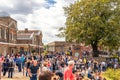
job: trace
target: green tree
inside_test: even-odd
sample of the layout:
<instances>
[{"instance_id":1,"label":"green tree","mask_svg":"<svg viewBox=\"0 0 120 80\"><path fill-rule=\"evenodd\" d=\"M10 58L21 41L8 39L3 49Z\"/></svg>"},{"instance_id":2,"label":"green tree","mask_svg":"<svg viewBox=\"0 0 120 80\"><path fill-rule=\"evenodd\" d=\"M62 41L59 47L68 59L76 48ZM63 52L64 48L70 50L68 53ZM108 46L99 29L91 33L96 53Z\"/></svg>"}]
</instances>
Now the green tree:
<instances>
[{"instance_id":1,"label":"green tree","mask_svg":"<svg viewBox=\"0 0 120 80\"><path fill-rule=\"evenodd\" d=\"M74 3L75 4L70 4L69 6L64 8L65 14L67 18L66 19L66 27L60 28L60 31L63 30L61 35L60 33L58 36L62 36L66 37L66 40L69 41L73 41L85 43L87 45L91 45L94 53L94 56L98 56L97 51L98 53L98 47L101 46L108 47L106 48L113 49L117 49L119 47L120 41L120 0L79 0Z\"/></svg>"}]
</instances>

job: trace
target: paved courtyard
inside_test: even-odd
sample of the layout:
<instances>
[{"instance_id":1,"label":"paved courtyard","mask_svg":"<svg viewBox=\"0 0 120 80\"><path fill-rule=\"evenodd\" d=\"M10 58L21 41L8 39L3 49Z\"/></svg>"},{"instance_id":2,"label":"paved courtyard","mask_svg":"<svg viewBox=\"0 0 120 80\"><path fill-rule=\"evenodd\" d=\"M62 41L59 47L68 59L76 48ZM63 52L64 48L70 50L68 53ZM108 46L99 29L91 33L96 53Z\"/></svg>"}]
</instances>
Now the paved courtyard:
<instances>
[{"instance_id":1,"label":"paved courtyard","mask_svg":"<svg viewBox=\"0 0 120 80\"><path fill-rule=\"evenodd\" d=\"M8 78L8 73L6 73L6 76L2 76L4 75L2 74L1 80L29 80L29 77L24 76L26 75L23 76L23 72L18 72L16 69L15 72L13 74L13 78Z\"/></svg>"}]
</instances>

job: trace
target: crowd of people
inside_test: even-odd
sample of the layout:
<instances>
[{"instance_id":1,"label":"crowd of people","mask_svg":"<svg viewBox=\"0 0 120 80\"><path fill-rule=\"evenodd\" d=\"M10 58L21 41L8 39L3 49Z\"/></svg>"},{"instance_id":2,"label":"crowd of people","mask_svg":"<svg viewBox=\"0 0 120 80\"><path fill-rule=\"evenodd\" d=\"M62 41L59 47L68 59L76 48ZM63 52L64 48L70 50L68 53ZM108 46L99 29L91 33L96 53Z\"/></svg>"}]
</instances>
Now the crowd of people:
<instances>
[{"instance_id":1,"label":"crowd of people","mask_svg":"<svg viewBox=\"0 0 120 80\"><path fill-rule=\"evenodd\" d=\"M103 61L99 62L94 60L94 59L87 60L87 57L85 56L81 58L74 59L72 56L73 55L67 55L63 53L51 54L50 52L49 55L38 55L40 54L34 55L13 55L1 56L2 61L3 60L2 64L3 62L2 68L3 76L6 76L7 71L8 73L8 78L11 78L15 75L13 74L15 66L17 66L19 72L21 72L24 68L26 75L26 77L30 77L30 80L82 80L86 78L89 80L107 80L101 76L101 73L105 71L109 68L119 68L118 60L117 59L113 60Z\"/></svg>"}]
</instances>

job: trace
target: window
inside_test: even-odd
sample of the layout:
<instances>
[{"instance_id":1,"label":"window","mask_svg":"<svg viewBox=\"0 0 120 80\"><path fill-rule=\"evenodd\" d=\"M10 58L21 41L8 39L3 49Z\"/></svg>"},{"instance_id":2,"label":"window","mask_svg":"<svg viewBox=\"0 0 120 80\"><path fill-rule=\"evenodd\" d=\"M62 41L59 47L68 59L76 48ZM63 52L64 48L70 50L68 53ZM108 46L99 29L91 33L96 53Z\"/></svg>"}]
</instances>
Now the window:
<instances>
[{"instance_id":1,"label":"window","mask_svg":"<svg viewBox=\"0 0 120 80\"><path fill-rule=\"evenodd\" d=\"M14 38L13 32L12 31L12 36L11 34L12 37L12 41Z\"/></svg>"},{"instance_id":2,"label":"window","mask_svg":"<svg viewBox=\"0 0 120 80\"><path fill-rule=\"evenodd\" d=\"M4 33L4 39L6 39L6 28L4 31L5 35Z\"/></svg>"},{"instance_id":3,"label":"window","mask_svg":"<svg viewBox=\"0 0 120 80\"><path fill-rule=\"evenodd\" d=\"M0 37L1 39L2 32L1 27L0 30Z\"/></svg>"},{"instance_id":4,"label":"window","mask_svg":"<svg viewBox=\"0 0 120 80\"><path fill-rule=\"evenodd\" d=\"M34 44L34 38L32 38L32 44Z\"/></svg>"},{"instance_id":5,"label":"window","mask_svg":"<svg viewBox=\"0 0 120 80\"><path fill-rule=\"evenodd\" d=\"M11 40L11 32L9 35L9 40Z\"/></svg>"},{"instance_id":6,"label":"window","mask_svg":"<svg viewBox=\"0 0 120 80\"><path fill-rule=\"evenodd\" d=\"M34 38L34 41L36 41L36 38Z\"/></svg>"}]
</instances>

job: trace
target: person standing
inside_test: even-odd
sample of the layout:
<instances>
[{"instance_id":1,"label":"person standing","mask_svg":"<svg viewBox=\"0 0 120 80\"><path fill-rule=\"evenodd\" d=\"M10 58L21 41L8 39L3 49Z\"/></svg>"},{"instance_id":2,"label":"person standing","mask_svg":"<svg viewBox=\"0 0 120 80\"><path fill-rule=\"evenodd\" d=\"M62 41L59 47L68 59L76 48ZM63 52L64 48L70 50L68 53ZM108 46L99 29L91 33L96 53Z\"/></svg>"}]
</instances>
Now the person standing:
<instances>
[{"instance_id":1,"label":"person standing","mask_svg":"<svg viewBox=\"0 0 120 80\"><path fill-rule=\"evenodd\" d=\"M72 70L74 66L74 61L69 61L68 63L68 67L65 69L64 74L64 80L75 80L75 77L73 73L72 74Z\"/></svg>"},{"instance_id":2,"label":"person standing","mask_svg":"<svg viewBox=\"0 0 120 80\"><path fill-rule=\"evenodd\" d=\"M5 76L7 71L8 71L8 62L5 60L7 59L5 59L2 65L3 69L3 76Z\"/></svg>"},{"instance_id":3,"label":"person standing","mask_svg":"<svg viewBox=\"0 0 120 80\"><path fill-rule=\"evenodd\" d=\"M30 60L28 59L26 63L26 78L28 75L28 70L31 64Z\"/></svg>"},{"instance_id":4,"label":"person standing","mask_svg":"<svg viewBox=\"0 0 120 80\"><path fill-rule=\"evenodd\" d=\"M2 69L2 65L4 58L2 57L0 57L0 80L1 80L1 75Z\"/></svg>"},{"instance_id":5,"label":"person standing","mask_svg":"<svg viewBox=\"0 0 120 80\"><path fill-rule=\"evenodd\" d=\"M28 69L28 73L30 78L30 80L37 80L37 76L38 76L40 71L39 68L38 63L37 65L37 60L34 60L33 62L33 66L32 64Z\"/></svg>"},{"instance_id":6,"label":"person standing","mask_svg":"<svg viewBox=\"0 0 120 80\"><path fill-rule=\"evenodd\" d=\"M8 78L12 78L13 76L14 66L13 59L14 58L10 57L8 68Z\"/></svg>"},{"instance_id":7,"label":"person standing","mask_svg":"<svg viewBox=\"0 0 120 80\"><path fill-rule=\"evenodd\" d=\"M47 62L44 62L43 64L42 71L41 69L42 73L47 71L51 71L50 70L48 67Z\"/></svg>"},{"instance_id":8,"label":"person standing","mask_svg":"<svg viewBox=\"0 0 120 80\"><path fill-rule=\"evenodd\" d=\"M18 55L15 61L18 68L18 71L21 72L22 70L22 66L21 65L22 63L20 55L19 57Z\"/></svg>"}]
</instances>

